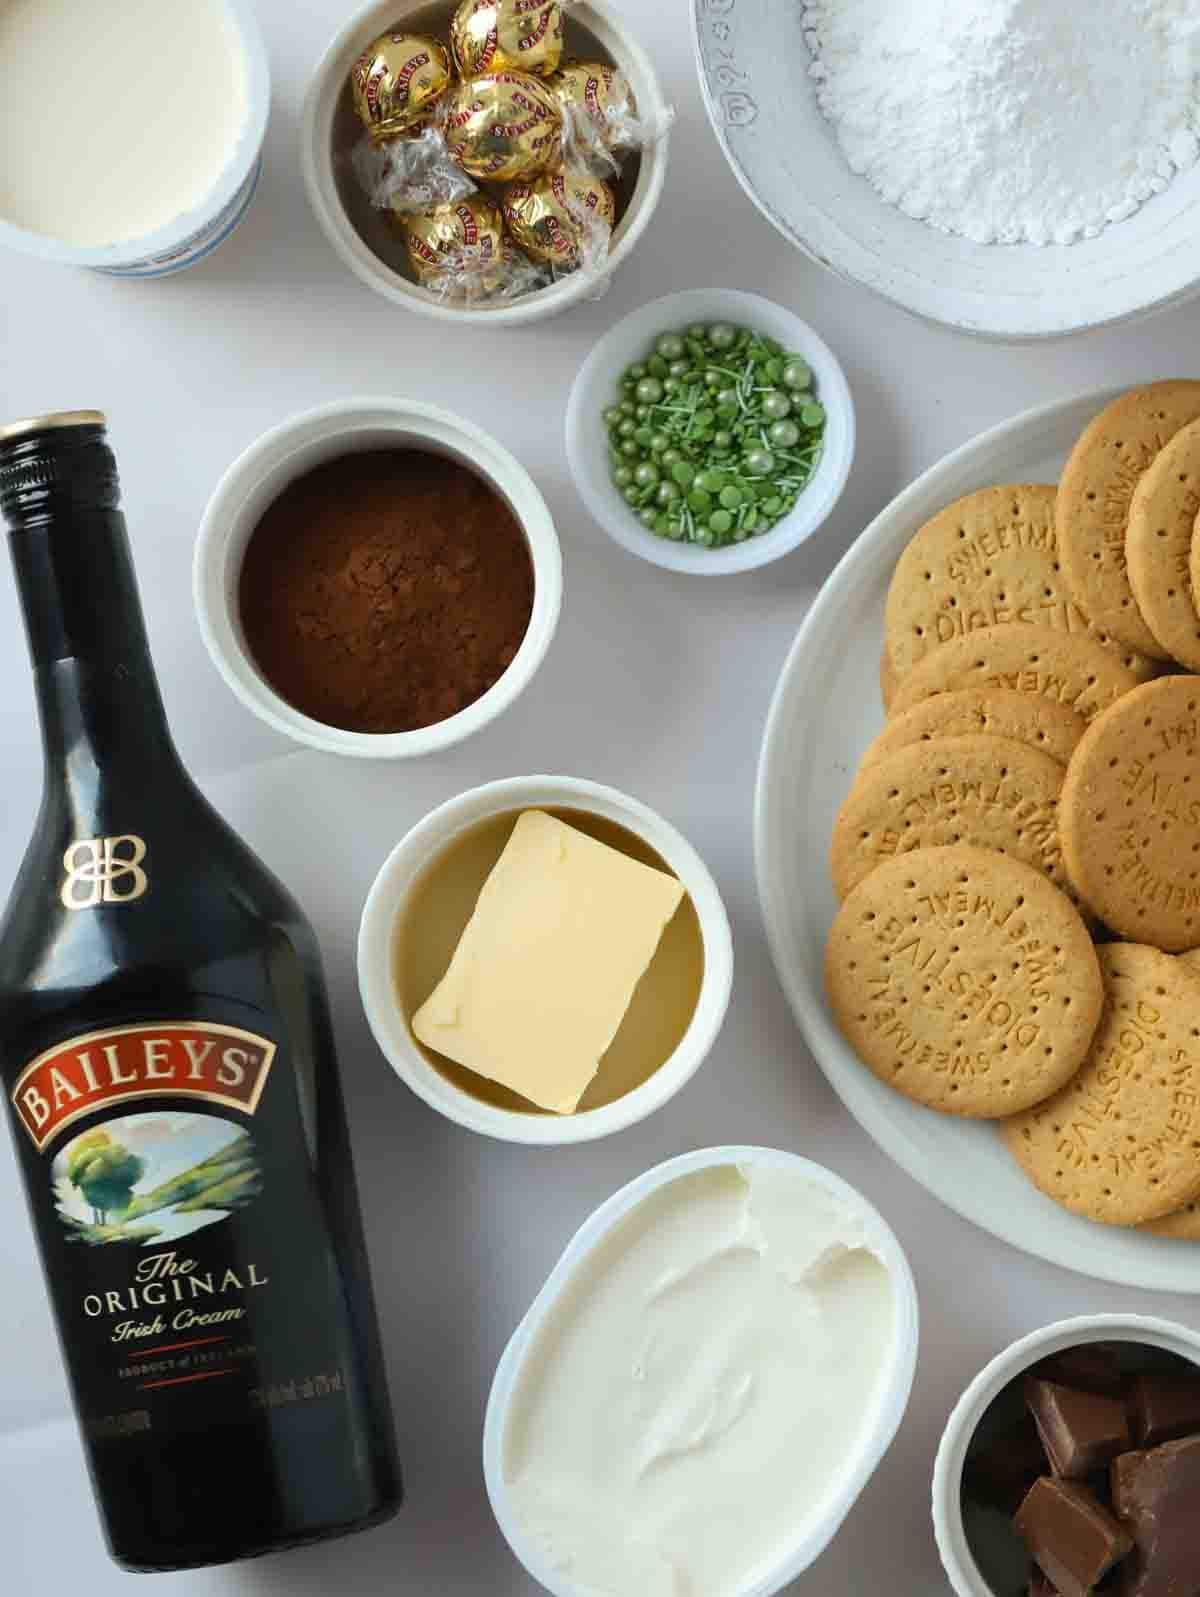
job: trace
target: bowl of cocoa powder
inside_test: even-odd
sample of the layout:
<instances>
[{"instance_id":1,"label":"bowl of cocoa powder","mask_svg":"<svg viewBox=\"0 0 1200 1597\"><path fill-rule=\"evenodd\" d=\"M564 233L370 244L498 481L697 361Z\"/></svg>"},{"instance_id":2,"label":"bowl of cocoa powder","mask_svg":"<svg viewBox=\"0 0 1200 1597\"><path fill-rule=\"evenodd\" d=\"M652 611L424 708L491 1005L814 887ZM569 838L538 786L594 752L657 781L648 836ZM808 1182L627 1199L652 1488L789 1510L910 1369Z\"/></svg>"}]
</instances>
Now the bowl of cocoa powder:
<instances>
[{"instance_id":1,"label":"bowl of cocoa powder","mask_svg":"<svg viewBox=\"0 0 1200 1597\"><path fill-rule=\"evenodd\" d=\"M292 418L251 446L225 473L204 514L195 554L194 594L202 635L219 673L243 704L276 730L310 747L361 758L405 758L445 749L484 727L513 703L541 665L556 628L562 593L561 551L548 507L529 475L503 447L468 421L416 401L373 399L336 403Z\"/></svg>"}]
</instances>

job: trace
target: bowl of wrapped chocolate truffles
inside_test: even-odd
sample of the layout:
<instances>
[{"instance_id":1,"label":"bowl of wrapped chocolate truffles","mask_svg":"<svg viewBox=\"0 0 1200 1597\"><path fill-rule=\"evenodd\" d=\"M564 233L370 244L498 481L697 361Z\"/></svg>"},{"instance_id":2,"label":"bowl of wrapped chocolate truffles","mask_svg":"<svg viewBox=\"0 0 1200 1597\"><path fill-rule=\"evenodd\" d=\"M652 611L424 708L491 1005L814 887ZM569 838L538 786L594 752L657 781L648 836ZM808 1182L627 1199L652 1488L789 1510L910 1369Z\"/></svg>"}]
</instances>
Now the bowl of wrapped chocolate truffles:
<instances>
[{"instance_id":1,"label":"bowl of wrapped chocolate truffles","mask_svg":"<svg viewBox=\"0 0 1200 1597\"><path fill-rule=\"evenodd\" d=\"M957 1597L1084 1597L1109 1590L1117 1597L1183 1597L1198 1590L1200 1558L1200 1335L1184 1325L1133 1315L1105 1315L1060 1322L1033 1333L1000 1354L970 1385L951 1416L934 1470L933 1511L939 1552Z\"/></svg>"},{"instance_id":2,"label":"bowl of wrapped chocolate truffles","mask_svg":"<svg viewBox=\"0 0 1200 1597\"><path fill-rule=\"evenodd\" d=\"M649 59L620 17L599 0L373 0L339 31L316 68L302 116L301 164L314 213L336 251L362 281L396 304L445 321L478 317L509 325L544 319L598 293L637 245L663 192L672 116Z\"/></svg>"}]
</instances>

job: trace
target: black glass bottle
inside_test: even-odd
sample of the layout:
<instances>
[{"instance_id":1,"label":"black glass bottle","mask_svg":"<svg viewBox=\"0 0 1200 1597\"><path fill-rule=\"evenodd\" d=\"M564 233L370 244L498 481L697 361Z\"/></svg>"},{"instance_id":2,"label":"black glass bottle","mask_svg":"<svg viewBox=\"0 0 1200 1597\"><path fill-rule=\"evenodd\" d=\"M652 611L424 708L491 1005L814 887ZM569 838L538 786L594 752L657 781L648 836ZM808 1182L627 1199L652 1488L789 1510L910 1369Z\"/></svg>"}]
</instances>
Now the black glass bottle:
<instances>
[{"instance_id":1,"label":"black glass bottle","mask_svg":"<svg viewBox=\"0 0 1200 1597\"><path fill-rule=\"evenodd\" d=\"M401 1500L392 1426L318 947L296 903L210 807L183 769L167 727L146 639L103 416L81 411L0 429L0 494L33 657L45 755L45 788L33 836L0 928L0 1072L100 1512L114 1558L129 1569L162 1570L226 1561L365 1527L391 1516Z\"/></svg>"}]
</instances>

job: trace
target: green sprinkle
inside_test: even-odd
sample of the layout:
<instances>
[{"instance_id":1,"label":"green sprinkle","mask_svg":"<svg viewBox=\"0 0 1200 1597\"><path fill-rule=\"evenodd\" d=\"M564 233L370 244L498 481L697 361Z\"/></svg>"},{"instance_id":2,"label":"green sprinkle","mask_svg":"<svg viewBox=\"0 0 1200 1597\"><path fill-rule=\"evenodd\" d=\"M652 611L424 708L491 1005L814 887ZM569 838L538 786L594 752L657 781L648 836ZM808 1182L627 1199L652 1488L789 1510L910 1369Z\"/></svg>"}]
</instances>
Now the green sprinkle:
<instances>
[{"instance_id":1,"label":"green sprinkle","mask_svg":"<svg viewBox=\"0 0 1200 1597\"><path fill-rule=\"evenodd\" d=\"M661 334L618 381L615 401L603 411L613 482L642 524L662 536L711 548L758 535L789 513L818 468L826 421L824 408L811 393L812 375L806 361L749 329L718 322Z\"/></svg>"}]
</instances>

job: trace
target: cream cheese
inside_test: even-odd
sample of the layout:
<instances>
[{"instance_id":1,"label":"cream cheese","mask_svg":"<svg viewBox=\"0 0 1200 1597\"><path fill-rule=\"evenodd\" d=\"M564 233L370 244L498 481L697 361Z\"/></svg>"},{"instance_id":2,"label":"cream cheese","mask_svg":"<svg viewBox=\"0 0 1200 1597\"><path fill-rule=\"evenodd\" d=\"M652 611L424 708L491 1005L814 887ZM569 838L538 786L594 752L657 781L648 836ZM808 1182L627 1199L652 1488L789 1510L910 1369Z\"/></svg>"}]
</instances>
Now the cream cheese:
<instances>
[{"instance_id":1,"label":"cream cheese","mask_svg":"<svg viewBox=\"0 0 1200 1597\"><path fill-rule=\"evenodd\" d=\"M777 1566L822 1513L864 1446L879 1406L896 1332L897 1307L890 1271L869 1247L860 1215L798 1170L757 1164L717 1166L680 1177L651 1194L582 1262L522 1358L504 1441L504 1476L516 1516L550 1562L585 1597L732 1597Z\"/></svg>"},{"instance_id":2,"label":"cream cheese","mask_svg":"<svg viewBox=\"0 0 1200 1597\"><path fill-rule=\"evenodd\" d=\"M0 219L78 247L106 246L145 236L202 203L226 168L248 116L248 73L244 48L223 0L0 0Z\"/></svg>"}]
</instances>

